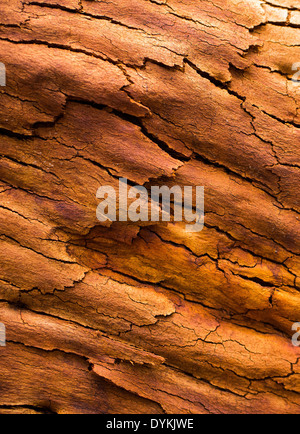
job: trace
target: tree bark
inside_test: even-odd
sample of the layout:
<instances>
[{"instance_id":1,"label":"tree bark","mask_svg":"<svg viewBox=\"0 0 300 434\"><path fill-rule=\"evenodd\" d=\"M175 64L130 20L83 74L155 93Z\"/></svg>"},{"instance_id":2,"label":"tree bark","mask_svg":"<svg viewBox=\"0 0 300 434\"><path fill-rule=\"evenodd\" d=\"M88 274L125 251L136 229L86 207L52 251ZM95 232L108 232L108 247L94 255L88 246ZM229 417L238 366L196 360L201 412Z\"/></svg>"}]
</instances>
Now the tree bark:
<instances>
[{"instance_id":1,"label":"tree bark","mask_svg":"<svg viewBox=\"0 0 300 434\"><path fill-rule=\"evenodd\" d=\"M293 324L300 321L299 280L300 83L295 82L293 65L300 62L300 8L298 0L191 1L187 0L121 0L108 2L85 0L0 0L0 61L6 66L6 85L0 88L1 115L0 120L0 222L0 322L6 326L6 347L0 347L1 382L0 413L300 413L300 348L292 345ZM205 228L199 233L186 233L184 223L117 222L104 226L96 219L97 190L102 184L117 187L120 177L126 177L132 185L205 186Z\"/></svg>"}]
</instances>

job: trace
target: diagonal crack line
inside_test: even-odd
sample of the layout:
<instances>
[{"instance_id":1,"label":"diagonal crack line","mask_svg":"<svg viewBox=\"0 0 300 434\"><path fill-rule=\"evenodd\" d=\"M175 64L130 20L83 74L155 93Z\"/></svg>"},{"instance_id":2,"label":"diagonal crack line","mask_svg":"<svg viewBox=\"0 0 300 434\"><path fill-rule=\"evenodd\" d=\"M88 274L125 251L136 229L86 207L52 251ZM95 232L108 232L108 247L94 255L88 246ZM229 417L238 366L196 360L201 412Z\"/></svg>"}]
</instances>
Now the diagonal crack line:
<instances>
[{"instance_id":1,"label":"diagonal crack line","mask_svg":"<svg viewBox=\"0 0 300 434\"><path fill-rule=\"evenodd\" d=\"M81 48L75 48L71 46L62 44L56 43L47 42L46 40L34 39L25 39L15 40L3 37L0 37L0 40L6 41L11 43L14 44L19 44L30 45L32 44L48 46L46 47L51 48L57 49L66 50L71 52L84 54L91 57L98 58L104 61L106 61L112 64L116 65L119 61L114 61L106 56L107 55L102 55L97 52L97 53L92 50L89 50Z\"/></svg>"},{"instance_id":2,"label":"diagonal crack line","mask_svg":"<svg viewBox=\"0 0 300 434\"><path fill-rule=\"evenodd\" d=\"M143 29L128 25L122 22L118 21L111 17L103 15L99 15L92 13L84 11L81 9L72 9L65 6L60 5L56 4L52 4L43 2L33 1L35 2L30 2L26 4L29 6L37 6L46 8L59 10L70 13L71 14L77 14L77 16L81 16L86 17L93 18L97 20L103 20L119 26L124 27L130 30L134 30L139 31L148 35L153 35L148 33Z\"/></svg>"},{"instance_id":3,"label":"diagonal crack line","mask_svg":"<svg viewBox=\"0 0 300 434\"><path fill-rule=\"evenodd\" d=\"M49 414L58 414L55 412L47 407L42 407L34 405L28 404L9 404L3 405L5 404L0 404L0 409L5 410L18 410L18 412L21 410L29 410L34 411L38 413Z\"/></svg>"},{"instance_id":4,"label":"diagonal crack line","mask_svg":"<svg viewBox=\"0 0 300 434\"><path fill-rule=\"evenodd\" d=\"M26 246L22 244L17 240L12 237L7 235L8 234L1 234L0 232L0 240L1 238L1 237L5 237L7 239L19 245L20 247L31 251L38 255L39 255L47 259L59 262L60 263L72 265L78 265L77 262L69 261L64 260L48 256L41 252L37 251L30 247Z\"/></svg>"}]
</instances>

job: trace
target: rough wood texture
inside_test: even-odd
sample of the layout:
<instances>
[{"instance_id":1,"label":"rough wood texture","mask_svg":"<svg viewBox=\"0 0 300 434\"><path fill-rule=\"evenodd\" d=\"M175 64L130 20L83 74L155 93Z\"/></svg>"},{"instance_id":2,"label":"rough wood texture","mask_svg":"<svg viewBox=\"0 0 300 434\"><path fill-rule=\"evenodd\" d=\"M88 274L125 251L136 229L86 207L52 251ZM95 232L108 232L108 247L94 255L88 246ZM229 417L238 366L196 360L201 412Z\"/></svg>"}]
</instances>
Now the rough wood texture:
<instances>
[{"instance_id":1,"label":"rough wood texture","mask_svg":"<svg viewBox=\"0 0 300 434\"><path fill-rule=\"evenodd\" d=\"M1 223L0 274L0 321L7 326L7 346L0 348L1 378L0 413L300 413L300 349L291 345L292 324L300 321L299 278L300 86L292 82L292 65L300 61L300 0L207 0L115 0L111 1L71 0L0 0L0 59L7 67L7 86L0 88L1 115L0 120L0 219ZM205 185L206 228L198 234L187 234L182 224L151 225L115 223L105 228L96 220L96 192L100 185L117 185L119 177L126 177L135 185Z\"/></svg>"}]
</instances>

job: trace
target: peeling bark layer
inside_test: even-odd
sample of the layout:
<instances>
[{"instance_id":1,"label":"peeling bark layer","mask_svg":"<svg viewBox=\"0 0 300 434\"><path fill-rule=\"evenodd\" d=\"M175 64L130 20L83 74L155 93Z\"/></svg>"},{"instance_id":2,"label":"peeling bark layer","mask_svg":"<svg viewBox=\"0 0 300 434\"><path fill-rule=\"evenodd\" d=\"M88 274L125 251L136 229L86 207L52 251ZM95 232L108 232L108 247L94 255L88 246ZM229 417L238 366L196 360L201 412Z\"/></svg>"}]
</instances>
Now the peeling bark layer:
<instances>
[{"instance_id":1,"label":"peeling bark layer","mask_svg":"<svg viewBox=\"0 0 300 434\"><path fill-rule=\"evenodd\" d=\"M0 321L6 325L7 345L0 348L1 380L0 413L300 413L300 348L292 346L292 324L300 321L299 278L300 85L292 81L294 63L300 62L300 8L298 0L218 0L212 1L168 0L121 0L108 2L85 0L0 0L0 61L6 65L7 84L0 88L0 223ZM96 192L100 185L118 186L118 179L126 176L132 185L205 185L205 229L200 233L188 234L183 224L114 223L109 227L102 226L96 218Z\"/></svg>"}]
</instances>

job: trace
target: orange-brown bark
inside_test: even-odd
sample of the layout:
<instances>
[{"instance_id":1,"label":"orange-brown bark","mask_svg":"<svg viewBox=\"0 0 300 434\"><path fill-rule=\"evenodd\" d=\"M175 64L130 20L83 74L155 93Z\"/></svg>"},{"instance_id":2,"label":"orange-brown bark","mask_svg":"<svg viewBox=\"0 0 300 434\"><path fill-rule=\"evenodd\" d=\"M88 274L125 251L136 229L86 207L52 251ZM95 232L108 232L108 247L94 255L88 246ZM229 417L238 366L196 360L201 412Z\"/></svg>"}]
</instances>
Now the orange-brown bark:
<instances>
[{"instance_id":1,"label":"orange-brown bark","mask_svg":"<svg viewBox=\"0 0 300 434\"><path fill-rule=\"evenodd\" d=\"M300 288L299 197L300 83L293 82L293 64L300 62L300 6L297 0L231 0L197 1L121 0L108 2L84 0L0 0L0 60L7 68L7 84L0 88L0 226L0 322L6 325L7 345L0 348L0 413L300 413L300 348L292 345L292 325L300 320L299 292ZM102 226L96 217L96 193L101 184L116 187L123 176L133 185L205 186L205 229L198 233L187 233L183 223L114 223Z\"/></svg>"}]
</instances>

